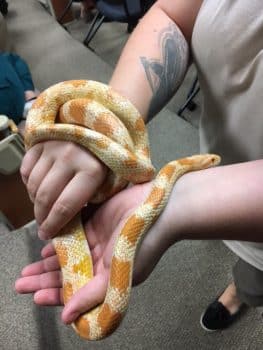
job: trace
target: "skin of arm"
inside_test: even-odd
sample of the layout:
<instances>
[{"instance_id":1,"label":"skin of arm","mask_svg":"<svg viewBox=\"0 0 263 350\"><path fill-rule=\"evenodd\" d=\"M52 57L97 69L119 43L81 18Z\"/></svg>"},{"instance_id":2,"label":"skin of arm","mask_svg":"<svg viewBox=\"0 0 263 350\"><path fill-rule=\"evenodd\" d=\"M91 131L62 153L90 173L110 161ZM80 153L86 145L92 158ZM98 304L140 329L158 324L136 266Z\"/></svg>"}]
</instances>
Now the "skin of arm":
<instances>
[{"instance_id":1,"label":"skin of arm","mask_svg":"<svg viewBox=\"0 0 263 350\"><path fill-rule=\"evenodd\" d=\"M217 167L185 174L176 182L165 208L155 224L149 231L144 239L144 243L138 253L135 264L135 284L140 283L146 279L166 250L175 243L182 240L234 240L258 242L263 242L263 190L262 186L263 168L263 160L254 161Z\"/></svg>"},{"instance_id":2,"label":"skin of arm","mask_svg":"<svg viewBox=\"0 0 263 350\"><path fill-rule=\"evenodd\" d=\"M182 82L189 65L189 44L191 39L191 35L195 20L201 5L202 1L186 1L179 0L171 2L168 0L157 1L157 2L140 22L132 34L123 51L112 77L110 84L115 90L129 99L137 108L145 119L149 120L164 107L169 100L175 93Z\"/></svg>"}]
</instances>

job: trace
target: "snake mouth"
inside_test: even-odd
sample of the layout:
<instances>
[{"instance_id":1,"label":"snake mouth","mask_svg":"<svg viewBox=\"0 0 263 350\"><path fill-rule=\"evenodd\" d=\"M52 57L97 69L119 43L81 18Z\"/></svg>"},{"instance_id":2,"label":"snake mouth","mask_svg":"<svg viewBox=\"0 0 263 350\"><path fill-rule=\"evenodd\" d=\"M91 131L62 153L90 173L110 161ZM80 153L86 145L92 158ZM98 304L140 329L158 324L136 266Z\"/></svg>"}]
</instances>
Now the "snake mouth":
<instances>
[{"instance_id":1,"label":"snake mouth","mask_svg":"<svg viewBox=\"0 0 263 350\"><path fill-rule=\"evenodd\" d=\"M193 156L198 164L196 165L202 169L208 168L211 167L216 166L221 162L221 158L219 155L215 154L201 154L203 155ZM192 158L191 156L190 158ZM199 162L200 160L200 164Z\"/></svg>"},{"instance_id":2,"label":"snake mouth","mask_svg":"<svg viewBox=\"0 0 263 350\"><path fill-rule=\"evenodd\" d=\"M215 154L211 154L210 157L211 157L210 161L212 166L220 165L218 164L221 162L221 158L220 156Z\"/></svg>"}]
</instances>

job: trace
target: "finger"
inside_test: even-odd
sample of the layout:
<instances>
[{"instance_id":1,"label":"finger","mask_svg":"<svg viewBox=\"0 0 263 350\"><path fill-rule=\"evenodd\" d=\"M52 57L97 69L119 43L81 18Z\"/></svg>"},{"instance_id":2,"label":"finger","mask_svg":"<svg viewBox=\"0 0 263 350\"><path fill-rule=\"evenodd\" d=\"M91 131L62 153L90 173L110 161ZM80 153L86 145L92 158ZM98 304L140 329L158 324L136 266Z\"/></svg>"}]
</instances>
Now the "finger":
<instances>
[{"instance_id":1,"label":"finger","mask_svg":"<svg viewBox=\"0 0 263 350\"><path fill-rule=\"evenodd\" d=\"M79 172L69 183L61 194L58 199L53 206L47 218L41 225L39 229L39 235L40 239L49 239L55 236L62 227L74 217L94 194L96 192L98 185L96 179L90 177L84 172Z\"/></svg>"},{"instance_id":2,"label":"finger","mask_svg":"<svg viewBox=\"0 0 263 350\"><path fill-rule=\"evenodd\" d=\"M49 244L45 245L41 251L41 254L42 258L46 258L56 254L55 249L52 243L47 243Z\"/></svg>"},{"instance_id":3,"label":"finger","mask_svg":"<svg viewBox=\"0 0 263 350\"><path fill-rule=\"evenodd\" d=\"M63 190L73 177L74 175L74 171L64 163L60 162L55 162L52 167L44 178L42 178L42 181L37 191L35 198L35 217L38 223L41 224L47 216L55 201L56 201Z\"/></svg>"},{"instance_id":4,"label":"finger","mask_svg":"<svg viewBox=\"0 0 263 350\"><path fill-rule=\"evenodd\" d=\"M90 282L75 293L66 305L62 313L62 321L67 324L69 324L76 320L79 315L89 310L103 301L106 293L107 285L107 278L106 274L101 274L94 277Z\"/></svg>"},{"instance_id":5,"label":"finger","mask_svg":"<svg viewBox=\"0 0 263 350\"><path fill-rule=\"evenodd\" d=\"M36 163L40 157L43 151L43 145L42 143L38 143L29 150L25 155L22 162L20 169L21 176L24 183L26 185L30 174Z\"/></svg>"},{"instance_id":6,"label":"finger","mask_svg":"<svg viewBox=\"0 0 263 350\"><path fill-rule=\"evenodd\" d=\"M28 276L20 278L16 281L15 286L16 291L21 294L35 292L42 289L56 288L60 288L62 286L61 277L61 272L59 271L52 271L50 272L41 274L41 275Z\"/></svg>"},{"instance_id":7,"label":"finger","mask_svg":"<svg viewBox=\"0 0 263 350\"><path fill-rule=\"evenodd\" d=\"M25 277L35 275L39 275L47 272L59 270L60 266L59 265L58 259L56 255L53 255L42 260L31 264L27 266L23 269L21 273L22 277Z\"/></svg>"},{"instance_id":8,"label":"finger","mask_svg":"<svg viewBox=\"0 0 263 350\"><path fill-rule=\"evenodd\" d=\"M28 178L27 185L27 189L31 200L34 201L39 187L45 177L52 167L53 165L53 160L50 158L40 158L36 163L31 172Z\"/></svg>"},{"instance_id":9,"label":"finger","mask_svg":"<svg viewBox=\"0 0 263 350\"><path fill-rule=\"evenodd\" d=\"M64 304L63 299L63 295L62 288L50 288L48 289L40 290L35 293L34 296L34 301L37 305L54 306L62 305Z\"/></svg>"}]
</instances>

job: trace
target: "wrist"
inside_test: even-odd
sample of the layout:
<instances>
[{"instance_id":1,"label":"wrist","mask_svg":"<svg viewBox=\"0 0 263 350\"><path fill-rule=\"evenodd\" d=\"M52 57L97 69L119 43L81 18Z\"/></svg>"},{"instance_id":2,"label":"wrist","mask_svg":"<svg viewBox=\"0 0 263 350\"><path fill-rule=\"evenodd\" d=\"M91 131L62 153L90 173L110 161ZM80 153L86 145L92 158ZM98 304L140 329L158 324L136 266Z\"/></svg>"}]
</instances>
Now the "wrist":
<instances>
[{"instance_id":1,"label":"wrist","mask_svg":"<svg viewBox=\"0 0 263 350\"><path fill-rule=\"evenodd\" d=\"M163 241L165 251L172 245L179 241L185 239L186 235L187 223L189 220L189 207L191 206L192 178L192 173L185 174L177 180L172 190L167 203L157 223L162 228L161 233Z\"/></svg>"},{"instance_id":2,"label":"wrist","mask_svg":"<svg viewBox=\"0 0 263 350\"><path fill-rule=\"evenodd\" d=\"M189 180L187 178L191 174L184 174L176 183L169 197L167 204L158 218L148 231L141 244L138 250L134 268L134 283L139 284L147 278L154 268L162 256L170 246L185 238L185 220L188 220L187 215L187 193L190 192L187 188ZM146 198L151 188L151 183L148 183L145 188L145 193L144 197Z\"/></svg>"}]
</instances>

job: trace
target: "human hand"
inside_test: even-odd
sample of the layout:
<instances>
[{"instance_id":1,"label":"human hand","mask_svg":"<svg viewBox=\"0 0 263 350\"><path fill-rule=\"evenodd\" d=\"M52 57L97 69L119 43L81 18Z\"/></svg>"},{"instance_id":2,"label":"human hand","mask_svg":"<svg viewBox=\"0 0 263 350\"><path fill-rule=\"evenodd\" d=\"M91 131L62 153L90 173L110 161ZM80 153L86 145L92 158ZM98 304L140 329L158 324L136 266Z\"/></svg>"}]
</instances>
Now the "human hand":
<instances>
[{"instance_id":1,"label":"human hand","mask_svg":"<svg viewBox=\"0 0 263 350\"><path fill-rule=\"evenodd\" d=\"M48 141L37 144L26 153L21 166L21 173L23 181L27 188L30 197L34 204L34 212L36 220L39 226L39 237L42 239L49 239L55 236L58 232L92 197L103 182L107 172L106 168L98 159L85 149L71 142L57 141Z\"/></svg>"},{"instance_id":2,"label":"human hand","mask_svg":"<svg viewBox=\"0 0 263 350\"><path fill-rule=\"evenodd\" d=\"M126 220L140 203L141 204L149 192L151 187L151 183L134 186L119 193L102 205L90 218L85 227L90 248L94 267L94 278L77 292L73 296L65 307L62 313L62 319L64 323L70 323L76 320L79 315L90 309L103 301L105 296L109 277L110 266L115 239L120 232ZM16 285L17 292L22 293L30 293L34 294L34 300L37 305L62 305L63 303L61 274L56 254L52 245L49 244L42 249L42 259L35 263L29 265L24 268L21 273L22 277L17 280ZM151 272L167 248L161 227L158 219L154 226L150 229L140 245L136 256L134 268L133 283L138 284L145 280Z\"/></svg>"}]
</instances>

